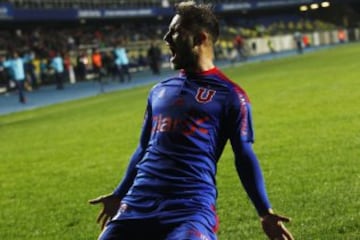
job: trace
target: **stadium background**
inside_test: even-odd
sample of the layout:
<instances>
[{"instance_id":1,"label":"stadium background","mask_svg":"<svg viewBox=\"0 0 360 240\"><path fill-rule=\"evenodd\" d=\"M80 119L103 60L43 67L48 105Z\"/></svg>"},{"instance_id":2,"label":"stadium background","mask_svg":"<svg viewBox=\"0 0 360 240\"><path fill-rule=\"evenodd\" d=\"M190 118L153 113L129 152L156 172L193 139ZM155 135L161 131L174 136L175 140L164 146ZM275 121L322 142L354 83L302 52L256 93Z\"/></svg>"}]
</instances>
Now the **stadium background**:
<instances>
[{"instance_id":1,"label":"stadium background","mask_svg":"<svg viewBox=\"0 0 360 240\"><path fill-rule=\"evenodd\" d=\"M161 40L166 31L170 18L173 13L173 6L177 1L166 0L138 1L120 1L106 0L102 1L92 0L88 1L26 0L11 0L0 2L0 55L9 56L14 49L23 54L33 54L33 59L36 81L39 85L54 84L53 70L47 65L56 51L60 51L67 62L71 65L75 72L76 79L69 79L68 73L65 81L70 82L88 80L94 78L91 55L95 48L99 49L103 55L110 56L108 62L112 62L112 51L119 43L126 48L130 61L131 72L148 69L147 53L150 43L154 42L161 48L162 56L161 62L163 67L167 67L169 52ZM234 38L239 35L246 41L243 50L245 58L269 53L273 51L280 52L296 49L296 44L293 36L295 32L300 32L306 39L303 44L309 47L315 47L336 44L342 41L351 42L360 40L359 20L360 16L360 1L345 0L341 1L284 0L280 1L265 1L253 0L233 1L226 1L202 1L214 4L214 9L220 19L222 34L216 48L216 54L217 60L227 61L235 58L235 53L230 50L234 48ZM10 91L16 86L12 83L11 74L1 67L0 72L0 92ZM114 69L108 66L107 76L114 77ZM338 36L340 30L344 32L345 39L340 40ZM30 85L27 90L32 90Z\"/></svg>"}]
</instances>

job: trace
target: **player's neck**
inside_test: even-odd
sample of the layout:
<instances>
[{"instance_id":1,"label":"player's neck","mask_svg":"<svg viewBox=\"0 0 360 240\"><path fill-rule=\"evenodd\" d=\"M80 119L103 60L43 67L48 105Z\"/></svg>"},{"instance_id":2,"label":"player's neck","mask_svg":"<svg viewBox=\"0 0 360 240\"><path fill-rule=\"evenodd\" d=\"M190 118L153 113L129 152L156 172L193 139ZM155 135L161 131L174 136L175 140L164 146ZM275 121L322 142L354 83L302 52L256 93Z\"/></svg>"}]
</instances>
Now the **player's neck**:
<instances>
[{"instance_id":1,"label":"player's neck","mask_svg":"<svg viewBox=\"0 0 360 240\"><path fill-rule=\"evenodd\" d=\"M204 72L214 68L215 66L213 62L211 61L207 61L209 62L204 62L200 64L199 63L199 68L197 72Z\"/></svg>"},{"instance_id":2,"label":"player's neck","mask_svg":"<svg viewBox=\"0 0 360 240\"><path fill-rule=\"evenodd\" d=\"M187 68L183 69L186 73L200 73L205 72L214 68L215 66L213 61L214 59L214 55L213 48L205 45L199 45L194 48L194 51L197 56L197 62L194 64L188 66Z\"/></svg>"},{"instance_id":3,"label":"player's neck","mask_svg":"<svg viewBox=\"0 0 360 240\"><path fill-rule=\"evenodd\" d=\"M214 57L213 51L214 50L206 48L208 49L201 49L203 50L199 52L198 67L198 72L202 72L207 71L215 67L215 66L213 61Z\"/></svg>"},{"instance_id":4,"label":"player's neck","mask_svg":"<svg viewBox=\"0 0 360 240\"><path fill-rule=\"evenodd\" d=\"M200 61L200 58L199 61L196 67L186 68L182 70L189 74L192 73L200 73L208 71L214 68L215 66L212 60L206 60Z\"/></svg>"}]
</instances>

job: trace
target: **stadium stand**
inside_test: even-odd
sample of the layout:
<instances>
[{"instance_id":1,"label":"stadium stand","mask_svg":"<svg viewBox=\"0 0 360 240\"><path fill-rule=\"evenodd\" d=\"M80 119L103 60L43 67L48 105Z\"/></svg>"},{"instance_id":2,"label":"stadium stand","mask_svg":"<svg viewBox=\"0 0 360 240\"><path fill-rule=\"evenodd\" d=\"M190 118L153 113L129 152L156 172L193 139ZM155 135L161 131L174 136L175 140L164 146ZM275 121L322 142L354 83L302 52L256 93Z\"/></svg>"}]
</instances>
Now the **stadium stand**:
<instances>
[{"instance_id":1,"label":"stadium stand","mask_svg":"<svg viewBox=\"0 0 360 240\"><path fill-rule=\"evenodd\" d=\"M127 1L105 0L57 0L8 0L8 2L19 8L86 8L90 9L105 8L129 8L166 7L170 6L179 1L173 0L139 0ZM206 2L218 4L223 3L238 3L244 1L226 0L224 1L217 0L213 1L203 1Z\"/></svg>"},{"instance_id":2,"label":"stadium stand","mask_svg":"<svg viewBox=\"0 0 360 240\"><path fill-rule=\"evenodd\" d=\"M0 33L0 55L7 56L14 50L24 53L34 52L35 56L34 61L37 75L41 76L41 64L49 62L55 51L60 51L69 58L77 74L82 71L80 67L85 69L90 79L92 75L91 56L93 49L99 49L106 60L111 62L112 52L115 46L121 41L127 50L130 61L131 70L136 71L147 68L147 51L150 45L155 39L159 42L167 29L169 19L173 10L172 6L179 0L135 0L131 1L97 0L9 0L0 2ZM218 43L216 55L220 60L229 59L230 53L234 46L234 38L240 34L245 40L245 55L262 54L277 51L296 49L292 37L295 32L300 32L309 37L311 43L316 45L337 43L337 30L347 28L347 40L358 40L360 36L358 28L360 24L359 3L355 1L336 1L332 2L335 6L328 9L303 13L299 11L300 4L304 3L308 4L319 1L306 0L268 1L246 0L240 1L226 0L224 1L203 1L215 4L215 9L221 20L222 37ZM52 70L45 66L45 72L41 80L41 84L53 83ZM145 17L141 12L133 11L132 15L128 15L128 9L150 8ZM169 52L162 44L162 61L166 64ZM7 81L7 76L0 68L0 84ZM108 18L104 14L107 10L115 14ZM111 75L111 65L106 72ZM86 79L81 76L76 79ZM288 39L283 43L281 39Z\"/></svg>"}]
</instances>

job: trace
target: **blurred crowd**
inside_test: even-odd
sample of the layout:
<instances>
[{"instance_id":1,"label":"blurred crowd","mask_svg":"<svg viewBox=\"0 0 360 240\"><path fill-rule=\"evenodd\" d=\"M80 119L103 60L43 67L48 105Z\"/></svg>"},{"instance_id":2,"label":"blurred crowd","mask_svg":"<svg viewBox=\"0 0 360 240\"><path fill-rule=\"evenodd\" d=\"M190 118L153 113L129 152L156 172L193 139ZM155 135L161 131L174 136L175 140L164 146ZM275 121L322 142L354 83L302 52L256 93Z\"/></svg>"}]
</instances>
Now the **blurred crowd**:
<instances>
[{"instance_id":1,"label":"blurred crowd","mask_svg":"<svg viewBox=\"0 0 360 240\"><path fill-rule=\"evenodd\" d=\"M167 30L167 21L154 21L150 24L138 21L136 22L83 24L79 23L75 24L30 26L21 26L17 27L7 26L5 30L0 30L0 92L12 90L17 88L21 91L32 91L44 85L52 84L59 90L64 89L64 83L73 83L93 79L100 81L116 80L120 82L131 81L133 72L150 69L153 74L160 74L162 66L169 62L170 52L162 42L162 37ZM246 40L254 38L265 38L269 36L279 34L312 31L318 29L326 29L337 28L335 26L318 21L307 21L303 20L295 21L273 21L269 24L255 24L247 25L242 22L236 22L223 19L221 23L222 36L215 48L217 58L234 61L239 60L246 60L251 51L256 52L256 44ZM275 52L271 42L268 42L270 52ZM21 96L19 102L27 102Z\"/></svg>"},{"instance_id":2,"label":"blurred crowd","mask_svg":"<svg viewBox=\"0 0 360 240\"><path fill-rule=\"evenodd\" d=\"M130 59L127 49L124 47L124 43L121 39L112 47L101 48L97 47L80 49L69 45L65 48L38 48L33 46L21 51L16 48L12 48L4 54L0 56L0 85L8 90L17 88L20 91L19 96L19 101L25 103L24 91L30 91L38 89L41 86L50 84L55 85L58 90L64 89L64 82L73 83L93 79L97 81L118 81L121 83L132 80L132 72L141 70L148 67L152 70L153 74L160 74L160 66L163 60L160 48L156 42L152 42L146 50L146 55L140 55L135 59Z\"/></svg>"},{"instance_id":3,"label":"blurred crowd","mask_svg":"<svg viewBox=\"0 0 360 240\"><path fill-rule=\"evenodd\" d=\"M24 63L24 89L29 90L35 89L42 85L66 82L73 83L93 78L112 79L118 79L123 83L125 74L130 79L131 72L140 70L146 67L156 68L153 72L158 74L163 56L158 43L161 37L156 36L162 33L161 26L152 27L144 24L127 23L126 26L121 24L100 26L94 25L74 27L51 27L19 28L6 31L0 31L0 73L0 86L9 90L16 87L16 73L15 64L11 64L18 58ZM64 68L60 81L53 63L56 57L60 57ZM58 86L58 90L64 88Z\"/></svg>"},{"instance_id":4,"label":"blurred crowd","mask_svg":"<svg viewBox=\"0 0 360 240\"><path fill-rule=\"evenodd\" d=\"M107 0L40 0L8 0L3 2L8 2L12 4L16 7L23 8L84 8L88 9L109 8L134 8L157 7L168 7L174 5L174 3L179 2L178 0L143 0L129 1ZM204 2L219 3L236 3L240 0L204 0Z\"/></svg>"}]
</instances>

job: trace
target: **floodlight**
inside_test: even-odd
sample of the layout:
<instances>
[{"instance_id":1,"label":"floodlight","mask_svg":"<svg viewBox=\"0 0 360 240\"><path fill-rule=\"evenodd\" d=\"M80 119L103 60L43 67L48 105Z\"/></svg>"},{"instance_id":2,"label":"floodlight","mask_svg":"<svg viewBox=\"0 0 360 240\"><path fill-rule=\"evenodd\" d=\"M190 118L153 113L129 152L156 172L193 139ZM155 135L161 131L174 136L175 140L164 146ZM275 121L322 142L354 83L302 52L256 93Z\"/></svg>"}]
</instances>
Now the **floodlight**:
<instances>
[{"instance_id":1,"label":"floodlight","mask_svg":"<svg viewBox=\"0 0 360 240\"><path fill-rule=\"evenodd\" d=\"M327 8L325 7L330 7L330 2L326 1L325 1L321 3L321 7Z\"/></svg>"},{"instance_id":2,"label":"floodlight","mask_svg":"<svg viewBox=\"0 0 360 240\"><path fill-rule=\"evenodd\" d=\"M301 10L303 12L308 10L308 6L304 5L300 6L299 10L300 8L300 12Z\"/></svg>"},{"instance_id":3,"label":"floodlight","mask_svg":"<svg viewBox=\"0 0 360 240\"><path fill-rule=\"evenodd\" d=\"M313 11L314 10L319 8L319 5L316 3L314 3L310 5L310 7Z\"/></svg>"}]
</instances>

